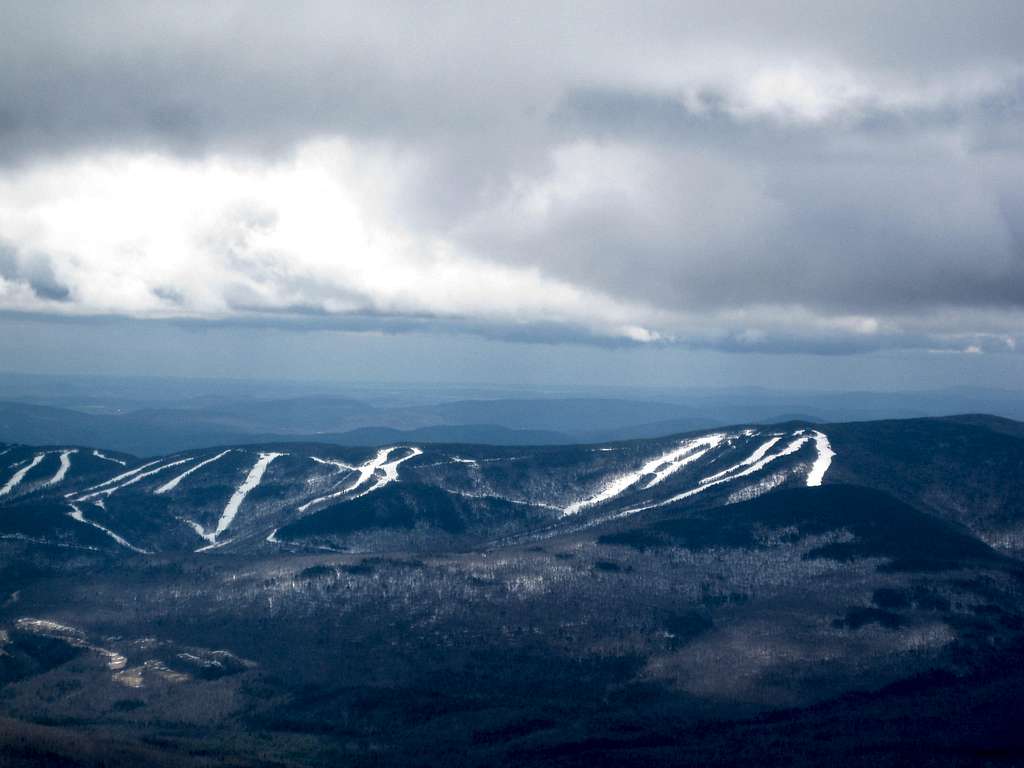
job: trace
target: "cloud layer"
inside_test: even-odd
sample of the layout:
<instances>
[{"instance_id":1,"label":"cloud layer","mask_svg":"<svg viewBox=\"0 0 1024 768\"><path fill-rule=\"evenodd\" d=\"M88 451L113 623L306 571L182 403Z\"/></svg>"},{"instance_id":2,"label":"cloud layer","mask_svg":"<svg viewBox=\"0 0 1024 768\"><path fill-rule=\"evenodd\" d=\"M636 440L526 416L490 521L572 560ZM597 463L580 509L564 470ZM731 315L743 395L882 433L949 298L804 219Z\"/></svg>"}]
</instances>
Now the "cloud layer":
<instances>
[{"instance_id":1,"label":"cloud layer","mask_svg":"<svg viewBox=\"0 0 1024 768\"><path fill-rule=\"evenodd\" d=\"M893 347L1014 352L1024 319L1024 15L1020 3L715 3L602 4L585 10L571 3L448 6L239 3L102 5L68 2L0 7L16 34L0 50L0 309L27 313L103 314L381 329L447 328L506 338L573 339L599 343L673 343L741 350L841 352Z\"/></svg>"}]
</instances>

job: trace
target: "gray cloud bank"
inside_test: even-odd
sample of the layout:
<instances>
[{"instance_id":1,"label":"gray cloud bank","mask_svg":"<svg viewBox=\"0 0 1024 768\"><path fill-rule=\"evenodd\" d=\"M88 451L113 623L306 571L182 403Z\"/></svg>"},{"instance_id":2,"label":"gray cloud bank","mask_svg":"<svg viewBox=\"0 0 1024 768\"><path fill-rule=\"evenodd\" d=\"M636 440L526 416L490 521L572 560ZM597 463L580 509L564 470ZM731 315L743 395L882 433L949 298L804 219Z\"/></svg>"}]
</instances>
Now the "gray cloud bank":
<instances>
[{"instance_id":1,"label":"gray cloud bank","mask_svg":"<svg viewBox=\"0 0 1024 768\"><path fill-rule=\"evenodd\" d=\"M832 352L898 347L1013 352L1024 339L1024 138L1024 6L1018 2L698 3L341 4L337 3L15 3L2 4L6 43L0 49L0 309L17 312L323 323L361 329L439 326L506 338L688 344L733 349Z\"/></svg>"}]
</instances>

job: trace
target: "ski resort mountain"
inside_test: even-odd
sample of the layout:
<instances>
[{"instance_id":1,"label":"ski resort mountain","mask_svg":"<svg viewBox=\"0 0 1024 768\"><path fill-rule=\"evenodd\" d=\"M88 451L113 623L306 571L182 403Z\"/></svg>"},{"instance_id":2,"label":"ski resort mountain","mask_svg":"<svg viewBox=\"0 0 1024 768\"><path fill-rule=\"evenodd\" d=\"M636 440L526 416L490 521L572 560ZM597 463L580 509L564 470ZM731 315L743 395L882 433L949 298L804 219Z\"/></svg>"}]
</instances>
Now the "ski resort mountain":
<instances>
[{"instance_id":1,"label":"ski resort mountain","mask_svg":"<svg viewBox=\"0 0 1024 768\"><path fill-rule=\"evenodd\" d=\"M1024 426L987 416L874 422L745 424L642 440L557 446L402 443L362 448L307 442L235 444L142 458L83 445L0 446L0 753L20 754L14 765L89 764L90 749L108 764L206 765L210 749L235 765L415 764L456 765L733 764L736 754L720 749L726 734L740 734L749 759L762 764L856 763L862 749L919 758L931 735L893 747L883 727L867 732L849 725L872 717L966 718L971 724L927 745L927 764L953 765L944 755L1024 754L1024 743L1007 722L1024 657Z\"/></svg>"},{"instance_id":2,"label":"ski resort mountain","mask_svg":"<svg viewBox=\"0 0 1024 768\"><path fill-rule=\"evenodd\" d=\"M64 505L76 520L140 551L272 550L287 546L331 547L341 551L434 548L433 538L444 533L462 534L461 548L484 545L492 538L539 536L596 524L704 496L724 501L752 498L775 487L822 484L834 454L826 434L810 427L784 425L763 430L750 427L649 441L591 446L524 448L395 445L377 449L350 449L313 444L287 444L192 451L153 459L132 459L91 449L9 447L4 457L12 474L0 491L8 500L8 526L23 518L36 519L38 508ZM396 512L422 507L422 515Z\"/></svg>"}]
</instances>

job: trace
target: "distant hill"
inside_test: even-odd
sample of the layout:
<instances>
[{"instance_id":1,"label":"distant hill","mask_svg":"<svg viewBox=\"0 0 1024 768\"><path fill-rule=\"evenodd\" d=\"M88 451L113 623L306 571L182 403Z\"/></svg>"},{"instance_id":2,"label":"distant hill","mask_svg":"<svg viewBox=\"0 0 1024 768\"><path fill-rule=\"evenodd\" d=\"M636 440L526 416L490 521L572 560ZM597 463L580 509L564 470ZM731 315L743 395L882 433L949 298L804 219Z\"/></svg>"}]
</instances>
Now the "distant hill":
<instances>
[{"instance_id":1,"label":"distant hill","mask_svg":"<svg viewBox=\"0 0 1024 768\"><path fill-rule=\"evenodd\" d=\"M498 445L565 444L660 436L714 425L715 421L692 416L689 408L671 404L594 398L494 400L466 400L427 406L380 408L347 398L311 397L247 401L220 401L177 408L144 408L121 413L92 414L70 409L19 402L0 402L0 440L32 444L89 444L146 456L243 442L318 441L347 445L379 445L398 440L418 440L424 442L467 442Z\"/></svg>"}]
</instances>

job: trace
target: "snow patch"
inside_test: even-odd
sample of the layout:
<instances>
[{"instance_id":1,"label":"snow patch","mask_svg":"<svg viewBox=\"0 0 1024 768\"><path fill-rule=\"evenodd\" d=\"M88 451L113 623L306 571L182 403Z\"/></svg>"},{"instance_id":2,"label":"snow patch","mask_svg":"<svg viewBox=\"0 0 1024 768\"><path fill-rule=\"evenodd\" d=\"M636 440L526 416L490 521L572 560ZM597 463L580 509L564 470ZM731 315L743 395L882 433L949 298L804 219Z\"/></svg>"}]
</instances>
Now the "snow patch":
<instances>
[{"instance_id":1,"label":"snow patch","mask_svg":"<svg viewBox=\"0 0 1024 768\"><path fill-rule=\"evenodd\" d=\"M20 618L15 621L16 626L19 630L32 632L32 633L66 638L70 637L77 638L84 638L85 634L82 630L50 620L29 618Z\"/></svg>"}]
</instances>

